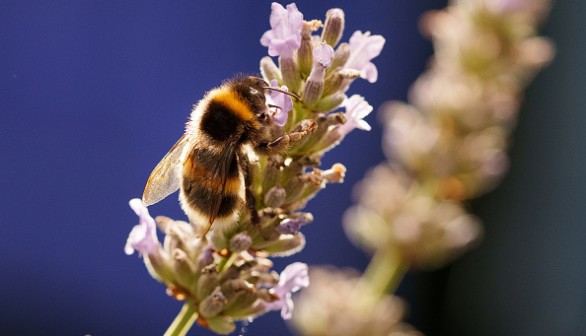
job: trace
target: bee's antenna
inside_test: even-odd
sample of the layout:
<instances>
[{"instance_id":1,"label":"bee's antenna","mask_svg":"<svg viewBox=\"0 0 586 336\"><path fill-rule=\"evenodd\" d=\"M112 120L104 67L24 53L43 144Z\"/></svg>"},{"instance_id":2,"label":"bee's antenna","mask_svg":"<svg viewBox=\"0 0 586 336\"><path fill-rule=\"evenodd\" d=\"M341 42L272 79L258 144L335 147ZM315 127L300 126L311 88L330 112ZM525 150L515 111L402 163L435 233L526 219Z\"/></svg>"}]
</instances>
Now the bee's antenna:
<instances>
[{"instance_id":1,"label":"bee's antenna","mask_svg":"<svg viewBox=\"0 0 586 336\"><path fill-rule=\"evenodd\" d=\"M301 100L299 96L294 93L282 90L278 88L272 87L263 87L263 89L275 91L288 95L294 98L298 101L300 101Z\"/></svg>"}]
</instances>

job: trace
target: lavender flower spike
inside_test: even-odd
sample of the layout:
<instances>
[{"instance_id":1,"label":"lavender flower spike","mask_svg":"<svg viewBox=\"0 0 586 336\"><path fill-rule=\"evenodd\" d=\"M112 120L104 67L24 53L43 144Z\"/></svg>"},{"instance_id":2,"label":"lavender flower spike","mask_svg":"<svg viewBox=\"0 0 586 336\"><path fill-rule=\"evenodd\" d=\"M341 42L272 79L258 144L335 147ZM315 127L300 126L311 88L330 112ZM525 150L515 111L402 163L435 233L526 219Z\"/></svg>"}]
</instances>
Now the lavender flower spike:
<instances>
[{"instance_id":1,"label":"lavender flower spike","mask_svg":"<svg viewBox=\"0 0 586 336\"><path fill-rule=\"evenodd\" d=\"M281 315L283 319L287 320L292 317L293 303L291 298L291 294L301 289L309 286L308 265L300 262L295 262L286 267L281 273L279 281L277 285L274 289L274 294L278 296L279 300L267 304L266 307L269 310L281 310Z\"/></svg>"},{"instance_id":2,"label":"lavender flower spike","mask_svg":"<svg viewBox=\"0 0 586 336\"><path fill-rule=\"evenodd\" d=\"M267 104L275 106L276 110L273 118L276 124L280 126L284 126L288 119L288 112L292 109L293 105L292 99L289 95L276 91L269 90L267 100ZM283 91L289 92L287 86L278 87L277 80L273 79L270 83L271 87L279 88Z\"/></svg>"},{"instance_id":3,"label":"lavender flower spike","mask_svg":"<svg viewBox=\"0 0 586 336\"><path fill-rule=\"evenodd\" d=\"M128 237L124 250L127 255L130 255L137 251L140 257L144 254L149 255L154 253L157 251L160 244L156 235L156 225L154 220L150 215L148 210L142 203L141 199L133 199L128 202L130 206L139 217L139 224L132 229Z\"/></svg>"},{"instance_id":4,"label":"lavender flower spike","mask_svg":"<svg viewBox=\"0 0 586 336\"><path fill-rule=\"evenodd\" d=\"M361 129L367 131L371 131L371 127L366 121L362 120L373 111L373 107L365 101L364 97L355 94L345 100L342 105L346 110L346 122L337 129L338 134L342 137L346 135L351 131L356 128Z\"/></svg>"},{"instance_id":5,"label":"lavender flower spike","mask_svg":"<svg viewBox=\"0 0 586 336\"><path fill-rule=\"evenodd\" d=\"M273 2L271 8L270 23L271 29L263 34L260 41L262 45L268 47L268 52L270 56L279 56L290 59L293 55L293 52L299 48L301 44L301 33L303 25L303 16L294 3L287 5L286 9L280 4Z\"/></svg>"},{"instance_id":6,"label":"lavender flower spike","mask_svg":"<svg viewBox=\"0 0 586 336\"><path fill-rule=\"evenodd\" d=\"M358 71L361 73L361 77L372 83L376 82L378 77L378 72L376 66L370 61L379 55L385 43L385 39L380 35L373 35L369 32L362 33L361 31L356 31L349 40L350 55L345 65L345 69L353 69Z\"/></svg>"}]
</instances>

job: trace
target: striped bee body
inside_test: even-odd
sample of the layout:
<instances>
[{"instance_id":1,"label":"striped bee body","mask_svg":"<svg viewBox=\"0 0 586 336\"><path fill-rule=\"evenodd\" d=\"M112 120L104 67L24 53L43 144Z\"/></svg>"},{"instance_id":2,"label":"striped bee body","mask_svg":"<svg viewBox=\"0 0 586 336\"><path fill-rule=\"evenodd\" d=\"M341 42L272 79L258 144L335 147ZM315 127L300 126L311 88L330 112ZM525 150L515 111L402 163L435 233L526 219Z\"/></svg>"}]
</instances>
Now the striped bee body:
<instances>
[{"instance_id":1,"label":"striped bee body","mask_svg":"<svg viewBox=\"0 0 586 336\"><path fill-rule=\"evenodd\" d=\"M251 211L255 211L254 199L247 187L251 178L249 169L250 163L248 158L251 150L261 155L270 155L283 152L290 142L315 129L315 124L293 133L285 134L283 128L274 122L274 112L267 103L265 95L267 90L280 90L271 87L261 78L251 76L235 78L208 92L192 111L184 135L154 169L147 182L143 196L143 203L147 206L158 202L180 188L180 202L190 221L200 228L203 236L211 229L213 224L236 223L239 214L246 203Z\"/></svg>"}]
</instances>

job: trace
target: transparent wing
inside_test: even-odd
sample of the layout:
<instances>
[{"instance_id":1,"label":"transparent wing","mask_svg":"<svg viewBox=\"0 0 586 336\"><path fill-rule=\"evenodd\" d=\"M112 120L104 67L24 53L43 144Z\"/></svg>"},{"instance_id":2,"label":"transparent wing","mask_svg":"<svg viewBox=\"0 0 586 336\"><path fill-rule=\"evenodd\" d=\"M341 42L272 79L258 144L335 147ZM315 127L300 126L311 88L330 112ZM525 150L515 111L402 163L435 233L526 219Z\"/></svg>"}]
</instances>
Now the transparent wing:
<instances>
[{"instance_id":1,"label":"transparent wing","mask_svg":"<svg viewBox=\"0 0 586 336\"><path fill-rule=\"evenodd\" d=\"M184 134L163 158L154 169L147 182L143 194L142 201L145 206L149 206L160 201L179 189L182 179L182 159L185 147L189 142Z\"/></svg>"}]
</instances>

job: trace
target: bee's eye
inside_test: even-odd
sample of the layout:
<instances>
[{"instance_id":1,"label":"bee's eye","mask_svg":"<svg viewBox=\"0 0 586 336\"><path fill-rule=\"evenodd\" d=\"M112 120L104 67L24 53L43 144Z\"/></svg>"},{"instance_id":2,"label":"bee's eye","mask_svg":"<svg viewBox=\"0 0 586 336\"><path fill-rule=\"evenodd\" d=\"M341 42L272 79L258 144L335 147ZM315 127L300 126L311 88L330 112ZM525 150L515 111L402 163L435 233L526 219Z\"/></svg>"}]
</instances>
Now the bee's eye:
<instances>
[{"instance_id":1,"label":"bee's eye","mask_svg":"<svg viewBox=\"0 0 586 336\"><path fill-rule=\"evenodd\" d=\"M262 87L266 87L270 86L264 81L265 80L259 79L257 83L257 86Z\"/></svg>"},{"instance_id":2,"label":"bee's eye","mask_svg":"<svg viewBox=\"0 0 586 336\"><path fill-rule=\"evenodd\" d=\"M259 94L259 91L254 88L250 88L250 93L253 97L254 96Z\"/></svg>"}]
</instances>

